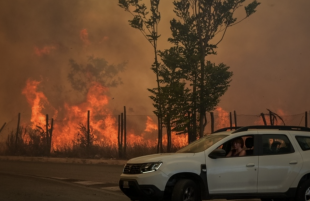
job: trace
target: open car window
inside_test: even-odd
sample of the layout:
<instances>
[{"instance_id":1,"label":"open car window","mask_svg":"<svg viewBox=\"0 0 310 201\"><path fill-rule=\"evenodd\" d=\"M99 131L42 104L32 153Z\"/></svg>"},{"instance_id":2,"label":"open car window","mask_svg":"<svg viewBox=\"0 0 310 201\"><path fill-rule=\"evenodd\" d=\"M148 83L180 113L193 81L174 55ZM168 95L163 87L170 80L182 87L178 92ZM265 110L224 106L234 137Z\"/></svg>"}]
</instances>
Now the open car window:
<instances>
[{"instance_id":1,"label":"open car window","mask_svg":"<svg viewBox=\"0 0 310 201\"><path fill-rule=\"evenodd\" d=\"M176 153L196 153L201 152L207 149L222 139L228 136L229 135L209 135L197 140L183 148L177 151Z\"/></svg>"},{"instance_id":2,"label":"open car window","mask_svg":"<svg viewBox=\"0 0 310 201\"><path fill-rule=\"evenodd\" d=\"M254 152L254 136L252 135L245 135L247 136L237 137L232 139L219 146L218 149L222 149L225 150L226 154L226 157L234 157L247 156L251 156L255 155ZM241 149L237 151L235 149L234 143L236 140L237 139L242 142L240 146L241 146Z\"/></svg>"}]
</instances>

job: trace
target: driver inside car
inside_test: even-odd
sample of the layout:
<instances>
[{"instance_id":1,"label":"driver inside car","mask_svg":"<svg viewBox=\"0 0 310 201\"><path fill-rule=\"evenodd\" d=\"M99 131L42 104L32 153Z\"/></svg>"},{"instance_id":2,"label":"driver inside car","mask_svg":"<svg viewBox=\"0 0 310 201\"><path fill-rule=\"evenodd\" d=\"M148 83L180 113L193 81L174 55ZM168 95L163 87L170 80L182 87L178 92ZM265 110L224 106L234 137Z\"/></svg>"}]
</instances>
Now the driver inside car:
<instances>
[{"instance_id":1,"label":"driver inside car","mask_svg":"<svg viewBox=\"0 0 310 201\"><path fill-rule=\"evenodd\" d=\"M246 151L243 149L244 145L244 142L242 138L235 138L232 142L232 148L230 152L228 153L226 157L245 156L246 155Z\"/></svg>"}]
</instances>

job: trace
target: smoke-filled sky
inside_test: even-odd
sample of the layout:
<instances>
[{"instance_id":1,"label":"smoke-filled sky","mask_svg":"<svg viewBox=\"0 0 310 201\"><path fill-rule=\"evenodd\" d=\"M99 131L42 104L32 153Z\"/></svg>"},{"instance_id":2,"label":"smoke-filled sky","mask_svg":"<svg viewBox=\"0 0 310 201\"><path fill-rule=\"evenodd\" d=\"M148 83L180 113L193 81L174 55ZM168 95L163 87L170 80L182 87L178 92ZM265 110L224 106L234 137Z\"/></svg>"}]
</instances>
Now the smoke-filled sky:
<instances>
[{"instance_id":1,"label":"smoke-filled sky","mask_svg":"<svg viewBox=\"0 0 310 201\"><path fill-rule=\"evenodd\" d=\"M127 24L131 15L117 6L119 0L0 0L0 69L0 125L16 116L18 112L25 114L30 114L31 110L22 91L28 79L40 81L39 90L44 93L53 107L61 107L64 103L75 104L84 101L88 77L83 73L90 68L97 81L107 85L109 89L109 107L113 113L119 114L125 104L128 109L128 115L151 115L153 110L152 102L148 96L147 88L156 87L155 76L150 69L153 62L152 46L145 40L139 31L132 28ZM229 66L234 73L230 87L225 95L221 99L220 106L227 111L236 110L238 114L258 114L269 109L276 111L281 108L286 114L302 113L310 108L310 22L310 0L259 0L261 4L254 15L237 25L229 29L223 41L219 46L216 56L208 57L213 62L218 63L222 62ZM159 49L163 50L171 45L166 40L170 37L169 22L174 16L172 0L162 0L160 8L162 18L159 29L161 34ZM103 66L109 66L105 70L106 74L96 74Z\"/></svg>"}]
</instances>

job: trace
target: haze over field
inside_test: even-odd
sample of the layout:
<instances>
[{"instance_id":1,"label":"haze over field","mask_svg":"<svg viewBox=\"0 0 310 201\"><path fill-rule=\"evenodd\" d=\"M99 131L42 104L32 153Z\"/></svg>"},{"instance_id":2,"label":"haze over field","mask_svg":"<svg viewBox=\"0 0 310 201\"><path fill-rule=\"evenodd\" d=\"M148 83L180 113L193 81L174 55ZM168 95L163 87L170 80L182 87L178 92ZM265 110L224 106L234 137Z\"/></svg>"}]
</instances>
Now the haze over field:
<instances>
[{"instance_id":1,"label":"haze over field","mask_svg":"<svg viewBox=\"0 0 310 201\"><path fill-rule=\"evenodd\" d=\"M5 122L10 120L20 112L29 119L32 111L25 96L22 92L28 80L39 80L38 91L43 92L51 106L45 108L44 113L52 113L53 109L61 110L65 104L76 105L86 100L86 89L82 87L79 91L73 88L67 75L71 72L72 64L85 65L89 62L89 58L106 60L110 65L117 66L117 70L109 73L102 82L108 86L107 96L109 100L108 107L112 114L119 114L125 104L128 109L128 115L153 115L153 106L146 89L156 87L155 76L150 69L153 59L152 48L139 32L128 25L128 21L132 17L117 6L118 0L35 0L31 1L23 0L2 0L0 4L0 96L0 126ZM302 113L310 108L309 82L310 64L309 60L310 50L310 42L308 38L310 34L309 14L310 0L260 0L261 4L258 8L256 13L241 23L229 29L224 40L219 46L217 55L208 58L213 62L218 63L222 62L231 67L234 74L231 86L221 100L220 105L226 112L235 110L240 114L259 114L267 108L276 111L281 109L287 114ZM159 47L162 50L170 46L166 39L170 37L169 22L175 16L172 10L172 0L162 0L160 9L162 17L160 28L161 35ZM116 74L116 80L109 79Z\"/></svg>"}]
</instances>

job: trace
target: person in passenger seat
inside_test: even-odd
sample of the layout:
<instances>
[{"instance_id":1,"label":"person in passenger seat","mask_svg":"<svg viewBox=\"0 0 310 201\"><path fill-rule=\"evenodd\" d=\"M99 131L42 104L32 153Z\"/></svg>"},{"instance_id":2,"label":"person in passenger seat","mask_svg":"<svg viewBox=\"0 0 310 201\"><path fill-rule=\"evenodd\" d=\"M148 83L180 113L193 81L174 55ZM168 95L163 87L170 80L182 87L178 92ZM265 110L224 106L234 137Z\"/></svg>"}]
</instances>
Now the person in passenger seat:
<instances>
[{"instance_id":1,"label":"person in passenger seat","mask_svg":"<svg viewBox=\"0 0 310 201\"><path fill-rule=\"evenodd\" d=\"M232 145L232 150L228 153L226 157L243 156L247 155L246 154L246 152L243 148L244 146L244 142L242 138L235 138L234 140L233 138Z\"/></svg>"}]
</instances>

